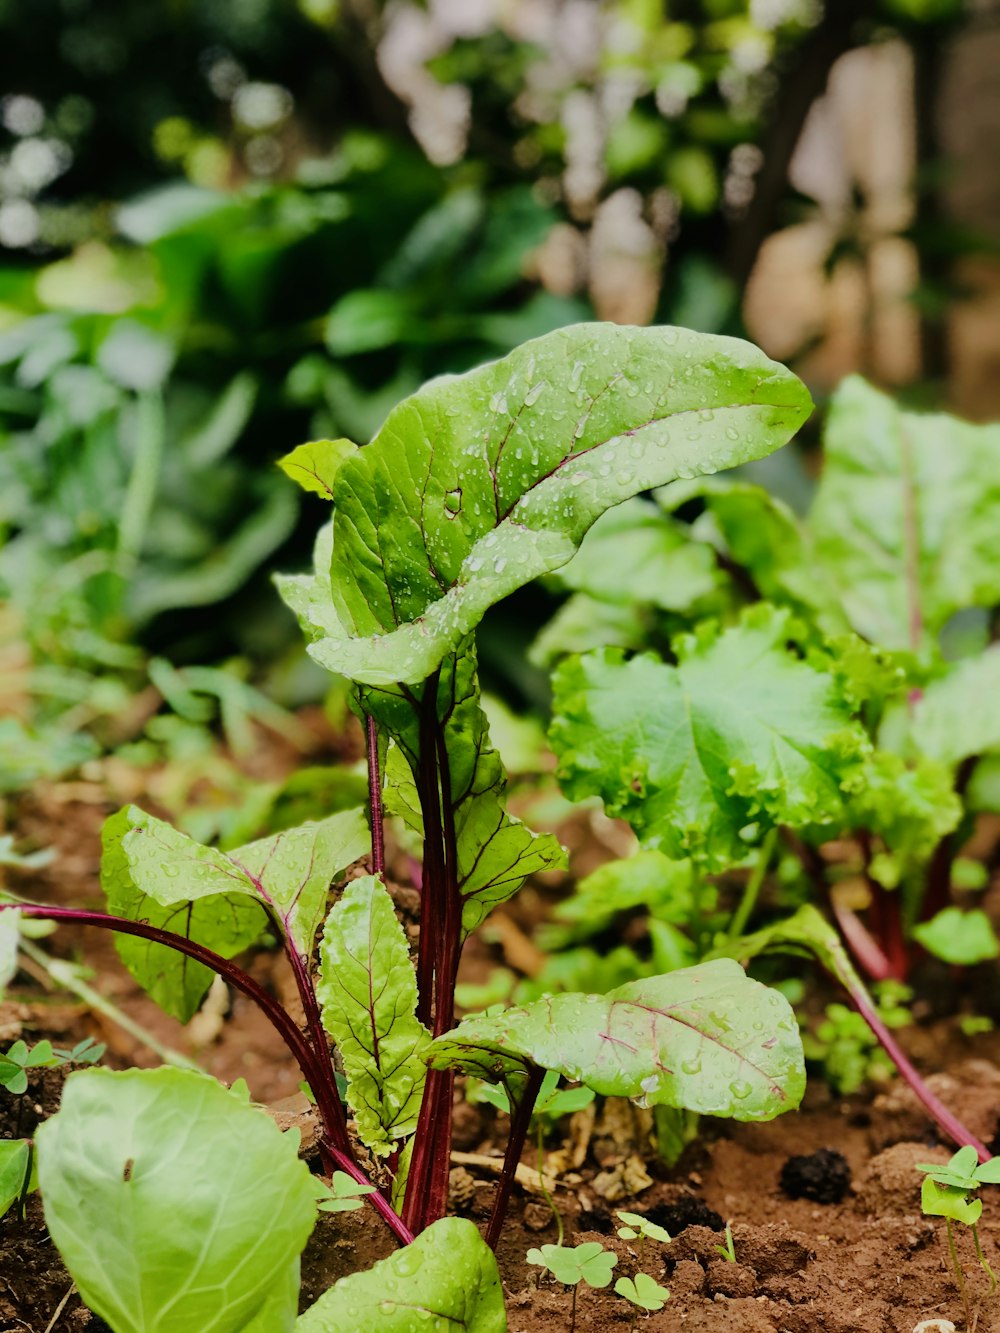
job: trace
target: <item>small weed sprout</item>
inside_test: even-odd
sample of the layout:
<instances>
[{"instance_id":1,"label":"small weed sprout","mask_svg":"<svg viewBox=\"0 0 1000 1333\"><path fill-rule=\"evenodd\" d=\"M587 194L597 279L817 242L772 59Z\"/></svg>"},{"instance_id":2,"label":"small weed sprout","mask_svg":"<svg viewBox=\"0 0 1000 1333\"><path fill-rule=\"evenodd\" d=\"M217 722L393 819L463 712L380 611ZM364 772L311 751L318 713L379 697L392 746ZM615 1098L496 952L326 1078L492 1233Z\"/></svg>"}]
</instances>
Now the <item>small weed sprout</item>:
<instances>
[{"instance_id":1,"label":"small weed sprout","mask_svg":"<svg viewBox=\"0 0 1000 1333\"><path fill-rule=\"evenodd\" d=\"M668 1289L656 1282L654 1278L643 1272L638 1272L633 1279L622 1277L615 1282L614 1290L617 1294L648 1313L661 1311L670 1294Z\"/></svg>"},{"instance_id":2,"label":"small weed sprout","mask_svg":"<svg viewBox=\"0 0 1000 1333\"><path fill-rule=\"evenodd\" d=\"M972 1197L983 1184L1000 1184L1000 1158L995 1157L979 1165L976 1149L968 1144L953 1155L947 1164L918 1164L916 1169L925 1173L921 1194L922 1212L927 1216L943 1216L946 1220L949 1256L957 1287L962 1298L969 1327L974 1326L964 1272L958 1253L952 1223L956 1221L970 1228L978 1261L990 1283L988 1295L992 1296L998 1285L997 1277L982 1250L978 1230L978 1223L982 1213L982 1200Z\"/></svg>"},{"instance_id":3,"label":"small weed sprout","mask_svg":"<svg viewBox=\"0 0 1000 1333\"><path fill-rule=\"evenodd\" d=\"M583 1281L593 1288L606 1288L611 1282L612 1272L618 1261L616 1256L597 1242L586 1242L571 1248L558 1245L547 1244L539 1248L530 1249L526 1256L527 1262L541 1267L552 1274L559 1282L573 1288L570 1333L575 1333L578 1284Z\"/></svg>"},{"instance_id":4,"label":"small weed sprout","mask_svg":"<svg viewBox=\"0 0 1000 1333\"><path fill-rule=\"evenodd\" d=\"M735 1264L737 1262L731 1227L731 1223L727 1222L725 1228L725 1243L715 1246L716 1252L727 1262Z\"/></svg>"},{"instance_id":5,"label":"small weed sprout","mask_svg":"<svg viewBox=\"0 0 1000 1333\"><path fill-rule=\"evenodd\" d=\"M375 1186L361 1184L345 1172L334 1171L329 1187L318 1177L313 1177L318 1200L317 1208L321 1211L333 1213L353 1211L363 1206L363 1196L374 1192Z\"/></svg>"},{"instance_id":6,"label":"small weed sprout","mask_svg":"<svg viewBox=\"0 0 1000 1333\"><path fill-rule=\"evenodd\" d=\"M668 1232L662 1227L652 1222L645 1216L630 1212L618 1210L616 1215L624 1225L617 1228L617 1234L619 1238L628 1241L637 1239L641 1242L647 1240L654 1240L664 1244L669 1243L671 1238Z\"/></svg>"}]
</instances>

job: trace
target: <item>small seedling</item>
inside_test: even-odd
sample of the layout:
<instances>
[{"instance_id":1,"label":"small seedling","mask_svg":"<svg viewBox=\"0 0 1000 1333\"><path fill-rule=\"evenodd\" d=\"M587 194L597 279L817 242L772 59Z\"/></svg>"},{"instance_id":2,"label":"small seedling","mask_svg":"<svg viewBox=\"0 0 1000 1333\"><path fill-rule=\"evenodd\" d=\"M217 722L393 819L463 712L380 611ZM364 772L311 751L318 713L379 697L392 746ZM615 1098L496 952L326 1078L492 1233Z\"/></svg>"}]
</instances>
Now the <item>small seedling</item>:
<instances>
[{"instance_id":1,"label":"small seedling","mask_svg":"<svg viewBox=\"0 0 1000 1333\"><path fill-rule=\"evenodd\" d=\"M549 1244L528 1251L526 1257L528 1263L540 1266L549 1272L560 1282L573 1288L570 1333L575 1329L578 1284L582 1281L595 1288L606 1288L611 1282L612 1272L618 1261L615 1255L596 1242L586 1242L571 1248Z\"/></svg>"},{"instance_id":2,"label":"small seedling","mask_svg":"<svg viewBox=\"0 0 1000 1333\"><path fill-rule=\"evenodd\" d=\"M87 1037L70 1050L53 1048L49 1040L43 1040L30 1049L23 1040L16 1041L0 1058L0 1085L15 1095L21 1095L28 1089L27 1069L49 1068L67 1064L84 1064L98 1062L106 1047Z\"/></svg>"},{"instance_id":3,"label":"small seedling","mask_svg":"<svg viewBox=\"0 0 1000 1333\"><path fill-rule=\"evenodd\" d=\"M660 1311L669 1297L669 1290L658 1283L649 1275L640 1271L633 1279L622 1277L615 1282L614 1291L637 1307L651 1313Z\"/></svg>"},{"instance_id":4,"label":"small seedling","mask_svg":"<svg viewBox=\"0 0 1000 1333\"><path fill-rule=\"evenodd\" d=\"M652 1222L645 1216L630 1212L618 1210L617 1215L624 1225L617 1228L617 1234L619 1238L628 1241L637 1239L641 1241L654 1240L664 1244L669 1243L671 1238L668 1232L662 1227Z\"/></svg>"},{"instance_id":5,"label":"small seedling","mask_svg":"<svg viewBox=\"0 0 1000 1333\"><path fill-rule=\"evenodd\" d=\"M916 1169L926 1173L921 1190L921 1203L924 1216L945 1216L950 1262L966 1311L967 1323L973 1327L973 1322L963 1267L958 1254L952 1223L956 1221L970 1228L978 1260L990 1283L989 1296L997 1289L997 1277L983 1253L978 1232L978 1223L982 1213L982 1200L972 1197L983 1184L1000 1184L1000 1158L995 1157L980 1165L975 1147L966 1145L953 1155L947 1164L918 1164Z\"/></svg>"},{"instance_id":6,"label":"small seedling","mask_svg":"<svg viewBox=\"0 0 1000 1333\"><path fill-rule=\"evenodd\" d=\"M358 1210L363 1206L363 1197L374 1192L375 1186L361 1184L345 1172L334 1171L329 1186L317 1178L315 1180L318 1202L318 1210L326 1212L335 1213Z\"/></svg>"},{"instance_id":7,"label":"small seedling","mask_svg":"<svg viewBox=\"0 0 1000 1333\"><path fill-rule=\"evenodd\" d=\"M731 1224L727 1222L724 1233L725 1237L725 1243L714 1247L722 1259L730 1263L737 1263L731 1228Z\"/></svg>"}]
</instances>

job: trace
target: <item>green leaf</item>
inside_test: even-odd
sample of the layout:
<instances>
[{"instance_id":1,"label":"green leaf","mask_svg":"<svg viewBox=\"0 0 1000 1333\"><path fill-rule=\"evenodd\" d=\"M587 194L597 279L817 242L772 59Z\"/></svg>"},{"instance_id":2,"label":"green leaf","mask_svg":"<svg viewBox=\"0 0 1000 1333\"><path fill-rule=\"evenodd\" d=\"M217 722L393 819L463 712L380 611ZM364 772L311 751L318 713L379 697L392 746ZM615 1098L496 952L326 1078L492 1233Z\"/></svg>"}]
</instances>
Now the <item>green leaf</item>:
<instances>
[{"instance_id":1,"label":"green leaf","mask_svg":"<svg viewBox=\"0 0 1000 1333\"><path fill-rule=\"evenodd\" d=\"M672 511L694 498L703 499L707 512L694 523L691 534L712 544L749 575L760 596L790 607L827 634L842 633L849 627L829 572L818 562L811 533L787 505L761 487L727 477L714 477L676 482L658 492L657 499L664 508Z\"/></svg>"},{"instance_id":2,"label":"green leaf","mask_svg":"<svg viewBox=\"0 0 1000 1333\"><path fill-rule=\"evenodd\" d=\"M553 576L560 585L604 602L650 605L668 611L687 611L696 602L714 593L722 581L713 553L707 545L690 541L682 529L647 500L635 498L624 502L599 517L583 539L575 556Z\"/></svg>"},{"instance_id":3,"label":"green leaf","mask_svg":"<svg viewBox=\"0 0 1000 1333\"><path fill-rule=\"evenodd\" d=\"M309 652L325 667L371 685L423 681L460 644L490 606L537 576L566 564L595 520L606 510L652 486L760 458L787 441L811 410L807 392L793 375L744 342L669 328L626 328L608 324L568 327L526 344L505 358L457 377L436 378L394 409L372 443L342 464L334 480L335 516L331 582L339 633L326 620Z\"/></svg>"},{"instance_id":4,"label":"green leaf","mask_svg":"<svg viewBox=\"0 0 1000 1333\"><path fill-rule=\"evenodd\" d=\"M416 1016L417 988L406 939L385 886L377 876L366 876L350 882L328 916L321 945L321 973L317 988L324 1024L337 1043L348 1079L348 1094L362 1142L377 1152L389 1153L395 1140L415 1131L426 1070L422 1056L431 1038Z\"/></svg>"},{"instance_id":5,"label":"green leaf","mask_svg":"<svg viewBox=\"0 0 1000 1333\"><path fill-rule=\"evenodd\" d=\"M556 922L566 924L547 927L544 934L545 948L554 949L602 931L622 912L644 907L652 917L660 916L669 922L687 922L693 905L692 888L694 872L690 861L673 860L661 852L641 850L630 857L606 863L579 882L573 895L557 903L552 914Z\"/></svg>"},{"instance_id":6,"label":"green leaf","mask_svg":"<svg viewBox=\"0 0 1000 1333\"><path fill-rule=\"evenodd\" d=\"M336 473L342 463L356 451L358 446L348 439L318 440L299 445L278 461L278 466L305 490L319 495L326 500L333 500L333 484Z\"/></svg>"},{"instance_id":7,"label":"green leaf","mask_svg":"<svg viewBox=\"0 0 1000 1333\"><path fill-rule=\"evenodd\" d=\"M975 1190L979 1183L977 1178L978 1156L977 1150L970 1145L963 1145L949 1160L947 1164L916 1164L916 1170L929 1173L937 1183L968 1192Z\"/></svg>"},{"instance_id":8,"label":"green leaf","mask_svg":"<svg viewBox=\"0 0 1000 1333\"><path fill-rule=\"evenodd\" d=\"M980 1199L967 1199L966 1191L939 1184L931 1175L924 1178L921 1193L921 1203L923 1214L931 1216L943 1216L970 1226L977 1224L984 1208Z\"/></svg>"},{"instance_id":9,"label":"green leaf","mask_svg":"<svg viewBox=\"0 0 1000 1333\"><path fill-rule=\"evenodd\" d=\"M1000 956L1000 946L989 917L980 909L964 911L954 906L939 911L931 920L914 925L912 933L915 939L934 956L951 965L970 966Z\"/></svg>"},{"instance_id":10,"label":"green leaf","mask_svg":"<svg viewBox=\"0 0 1000 1333\"><path fill-rule=\"evenodd\" d=\"M369 1329L387 1333L409 1333L418 1328L429 1333L506 1333L507 1326L501 1286L495 1260L472 1221L447 1217L427 1228L408 1246L363 1272L341 1279L298 1319L294 1333L355 1333Z\"/></svg>"},{"instance_id":11,"label":"green leaf","mask_svg":"<svg viewBox=\"0 0 1000 1333\"><path fill-rule=\"evenodd\" d=\"M742 1120L767 1120L798 1105L805 1081L801 1043L793 1013L782 995L748 978L738 964L726 960L627 983L604 995L560 994L494 1016L469 1018L431 1044L427 1059L436 1068L454 1067L488 1081L507 1084L526 1075L532 1066L555 1070L603 1095L630 1097L649 1107L664 1104Z\"/></svg>"},{"instance_id":12,"label":"green leaf","mask_svg":"<svg viewBox=\"0 0 1000 1333\"><path fill-rule=\"evenodd\" d=\"M809 520L821 561L830 571L854 629L875 643L890 648L927 649L953 612L968 606L992 606L1000 597L1000 476L996 464L1000 443L1000 426L975 426L944 414L924 415L901 411L890 399L853 375L841 384L831 403L826 425L824 470Z\"/></svg>"},{"instance_id":13,"label":"green leaf","mask_svg":"<svg viewBox=\"0 0 1000 1333\"><path fill-rule=\"evenodd\" d=\"M480 704L475 645L471 640L444 662L436 684L436 715L442 729L448 764L447 790L454 815L457 859L456 880L463 899L462 927L466 934L478 927L493 907L511 897L527 876L566 865L566 855L557 839L549 834L537 834L506 810L507 780L499 754L491 745L487 717ZM426 754L419 713L435 686L433 678L422 690L362 688L359 692L363 709L371 713L394 739L407 766L389 760L391 782L386 795L386 808L402 816L411 827L422 834L423 824L418 789L419 775L428 764L433 775L438 761L436 747Z\"/></svg>"},{"instance_id":14,"label":"green leaf","mask_svg":"<svg viewBox=\"0 0 1000 1333\"><path fill-rule=\"evenodd\" d=\"M879 750L867 757L844 782L847 798L846 823L848 828L864 830L881 838L886 849L872 859L870 870L873 877L886 888L894 888L925 866L941 839L957 827L962 817L962 802L955 792L951 775L943 765L928 759L908 764L897 754Z\"/></svg>"},{"instance_id":15,"label":"green leaf","mask_svg":"<svg viewBox=\"0 0 1000 1333\"><path fill-rule=\"evenodd\" d=\"M46 1224L85 1302L119 1333L157 1333L193 1329L211 1333L238 1333L268 1307L268 1333L288 1333L294 1326L299 1255L315 1223L315 1203L307 1166L298 1158L294 1139L284 1136L265 1112L245 1104L207 1076L169 1068L120 1072L96 1069L73 1073L66 1082L60 1111L37 1129L37 1146ZM274 1305L274 1288L285 1293L280 1307Z\"/></svg>"},{"instance_id":16,"label":"green leaf","mask_svg":"<svg viewBox=\"0 0 1000 1333\"><path fill-rule=\"evenodd\" d=\"M607 1250L598 1242L588 1242L572 1247L548 1244L528 1251L526 1257L528 1263L543 1266L559 1281L566 1285L575 1285L582 1281L595 1288L605 1288L610 1284L612 1272L618 1261L615 1254Z\"/></svg>"},{"instance_id":17,"label":"green leaf","mask_svg":"<svg viewBox=\"0 0 1000 1333\"><path fill-rule=\"evenodd\" d=\"M20 1197L31 1162L31 1145L27 1139L15 1139L13 1140L0 1140L0 1219L4 1216L13 1203Z\"/></svg>"},{"instance_id":18,"label":"green leaf","mask_svg":"<svg viewBox=\"0 0 1000 1333\"><path fill-rule=\"evenodd\" d=\"M310 1177L315 1191L319 1210L334 1213L339 1212L354 1211L363 1207L363 1196L375 1192L374 1186L360 1184L353 1177L342 1171L334 1171L329 1186L318 1177Z\"/></svg>"},{"instance_id":19,"label":"green leaf","mask_svg":"<svg viewBox=\"0 0 1000 1333\"><path fill-rule=\"evenodd\" d=\"M639 1307L651 1312L656 1312L662 1309L669 1296L669 1290L658 1283L648 1274L639 1271L634 1280L624 1277L617 1279L614 1288L615 1292Z\"/></svg>"},{"instance_id":20,"label":"green leaf","mask_svg":"<svg viewBox=\"0 0 1000 1333\"><path fill-rule=\"evenodd\" d=\"M955 663L944 678L933 681L924 689L913 710L912 739L922 753L947 765L1000 748L1000 645L995 645L978 655Z\"/></svg>"},{"instance_id":21,"label":"green leaf","mask_svg":"<svg viewBox=\"0 0 1000 1333\"><path fill-rule=\"evenodd\" d=\"M369 848L367 829L362 811L341 812L321 822L287 830L226 853L202 845L133 805L106 820L103 832L102 883L112 912L180 933L229 959L258 939L267 922L263 908L304 960L310 957L331 881ZM121 935L116 942L120 955L134 977L166 1011L186 1022L196 1010L213 977L211 971L169 947Z\"/></svg>"},{"instance_id":22,"label":"green leaf","mask_svg":"<svg viewBox=\"0 0 1000 1333\"><path fill-rule=\"evenodd\" d=\"M618 651L608 650L562 664L554 678L554 717L549 738L560 761L559 778L571 800L600 794L609 813L629 820L643 844L678 859L688 856L711 869L724 869L747 854L739 832L754 820L792 825L833 823L843 815L841 781L869 741L851 717L831 676L803 662L785 648L789 616L764 603L747 609L739 625L719 634L709 625L675 643L680 663L672 667L647 654L625 661Z\"/></svg>"},{"instance_id":23,"label":"green leaf","mask_svg":"<svg viewBox=\"0 0 1000 1333\"><path fill-rule=\"evenodd\" d=\"M627 1211L617 1211L618 1218L626 1224L625 1228L619 1228L619 1235L623 1235L625 1229L632 1230L632 1238L641 1235L643 1239L651 1239L665 1244L670 1242L671 1238L666 1229L652 1222L643 1215Z\"/></svg>"}]
</instances>

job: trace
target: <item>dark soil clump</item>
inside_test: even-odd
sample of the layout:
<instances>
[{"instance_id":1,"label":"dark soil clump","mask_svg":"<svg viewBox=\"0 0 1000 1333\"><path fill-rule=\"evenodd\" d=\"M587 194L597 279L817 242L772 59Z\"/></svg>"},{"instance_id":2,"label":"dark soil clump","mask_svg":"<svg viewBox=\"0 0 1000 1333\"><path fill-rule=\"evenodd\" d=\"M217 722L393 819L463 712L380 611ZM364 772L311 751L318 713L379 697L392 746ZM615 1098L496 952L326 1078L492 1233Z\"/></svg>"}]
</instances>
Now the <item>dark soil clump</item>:
<instances>
[{"instance_id":1,"label":"dark soil clump","mask_svg":"<svg viewBox=\"0 0 1000 1333\"><path fill-rule=\"evenodd\" d=\"M783 1165L780 1177L781 1188L792 1199L807 1199L823 1204L835 1204L841 1202L849 1190L852 1178L850 1167L843 1155L835 1150L822 1148L811 1154L791 1156Z\"/></svg>"}]
</instances>

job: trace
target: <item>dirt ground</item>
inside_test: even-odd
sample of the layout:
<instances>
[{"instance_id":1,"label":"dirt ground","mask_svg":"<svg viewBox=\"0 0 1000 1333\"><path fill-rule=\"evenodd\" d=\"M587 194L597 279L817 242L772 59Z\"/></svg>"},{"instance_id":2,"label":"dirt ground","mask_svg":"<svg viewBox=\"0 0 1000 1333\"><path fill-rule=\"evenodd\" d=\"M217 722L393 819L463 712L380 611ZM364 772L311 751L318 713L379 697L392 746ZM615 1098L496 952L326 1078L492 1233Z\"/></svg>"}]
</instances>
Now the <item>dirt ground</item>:
<instances>
[{"instance_id":1,"label":"dirt ground","mask_svg":"<svg viewBox=\"0 0 1000 1333\"><path fill-rule=\"evenodd\" d=\"M924 1321L951 1321L955 1328L1000 1333L1000 1294L992 1300L969 1241L961 1237L970 1319L947 1264L944 1222L921 1217L916 1161L945 1160L949 1153L904 1087L840 1100L819 1082L811 1084L802 1110L763 1126L706 1120L699 1138L669 1171L652 1152L648 1114L615 1100L574 1116L567 1141L548 1143L563 1159L555 1196L570 1244L596 1239L619 1255L615 1277L645 1271L671 1289L664 1311L646 1316L609 1289L578 1291L576 1323L581 1330L688 1329L703 1333L909 1333ZM139 993L116 961L112 941L101 932L60 931L45 947L84 960L95 972L95 985L159 1038L198 1058L207 1070L228 1081L245 1076L256 1099L272 1104L295 1095L300 1076L254 1009L239 998L200 1034L200 1044ZM0 1225L0 1329L44 1333L100 1333L106 1326L83 1307L46 1233L37 1196L21 1221L12 1212ZM11 889L38 900L100 906L96 877L100 825L108 806L95 793L71 786L23 799L15 821L19 838L57 847L62 855L46 870L10 877ZM964 1038L954 1021L930 1016L949 1007L937 995L924 1023L904 1032L905 1043L939 1095L979 1137L996 1148L1000 1114L1000 1033ZM524 1261L528 1248L556 1241L556 1221L540 1196L516 1188L508 1226L498 1251L512 1333L571 1328L572 1293ZM157 1064L155 1056L91 1009L32 978L23 979L0 1010L0 1043L46 1036L66 1046L86 1035L108 1043L107 1064ZM339 1277L389 1253L393 1242L379 1220L367 1211L322 1217L304 1256L302 1296L306 1306ZM491 1110L462 1106L457 1114L452 1209L482 1222L488 1214L494 1178L479 1160L502 1152L506 1121ZM1 1098L0 1135L26 1133L58 1104L59 1071L36 1073L24 1098ZM650 1215L672 1234L671 1244L623 1242L615 1235L619 1207ZM834 1153L798 1172L807 1197L790 1198L786 1162L822 1149ZM1000 1270L1000 1255L992 1234L995 1188L985 1188L982 1237L985 1256ZM286 983L280 964L265 954L254 963L258 978L282 991ZM731 1221L736 1263L727 1262L718 1253L725 1222ZM926 1333L948 1330L948 1323L930 1323ZM525 1153L525 1165L535 1165L534 1148Z\"/></svg>"}]
</instances>

